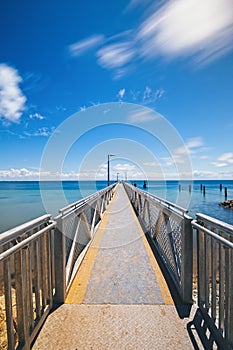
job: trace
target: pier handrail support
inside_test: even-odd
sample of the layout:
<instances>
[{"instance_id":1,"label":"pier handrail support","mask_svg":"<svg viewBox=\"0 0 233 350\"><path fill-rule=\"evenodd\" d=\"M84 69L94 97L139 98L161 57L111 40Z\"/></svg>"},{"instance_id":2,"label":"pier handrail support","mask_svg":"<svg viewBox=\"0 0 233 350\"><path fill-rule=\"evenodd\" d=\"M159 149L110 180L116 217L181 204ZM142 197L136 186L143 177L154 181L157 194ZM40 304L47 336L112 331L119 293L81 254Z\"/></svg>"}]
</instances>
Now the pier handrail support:
<instances>
[{"instance_id":1,"label":"pier handrail support","mask_svg":"<svg viewBox=\"0 0 233 350\"><path fill-rule=\"evenodd\" d=\"M19 226L0 235L0 263L4 271L1 271L1 277L3 281L5 300L5 312L8 350L16 348L29 349L32 342L42 325L52 307L53 301L53 294L54 274L52 236L56 223L51 220L51 215L45 215Z\"/></svg>"},{"instance_id":2,"label":"pier handrail support","mask_svg":"<svg viewBox=\"0 0 233 350\"><path fill-rule=\"evenodd\" d=\"M204 321L219 349L233 349L233 273L233 226L203 214L196 214L196 220L192 221L193 229L197 232L194 236L196 240L197 254L196 260L197 272L197 288L198 306L201 311Z\"/></svg>"},{"instance_id":3,"label":"pier handrail support","mask_svg":"<svg viewBox=\"0 0 233 350\"><path fill-rule=\"evenodd\" d=\"M128 183L124 182L125 189L131 202L146 233L150 236L156 250L163 261L164 266L172 279L183 303L192 304L192 277L193 267L192 263L193 247L193 239L191 223L192 218L187 215L188 210L185 209L175 204L155 196L136 187Z\"/></svg>"},{"instance_id":4,"label":"pier handrail support","mask_svg":"<svg viewBox=\"0 0 233 350\"><path fill-rule=\"evenodd\" d=\"M88 248L103 215L114 193L117 184L113 184L87 197L69 205L59 210L59 214L55 219L57 223L55 234L54 246L55 252L55 299L54 297L55 303L59 304L64 303L68 290L83 258Z\"/></svg>"}]
</instances>

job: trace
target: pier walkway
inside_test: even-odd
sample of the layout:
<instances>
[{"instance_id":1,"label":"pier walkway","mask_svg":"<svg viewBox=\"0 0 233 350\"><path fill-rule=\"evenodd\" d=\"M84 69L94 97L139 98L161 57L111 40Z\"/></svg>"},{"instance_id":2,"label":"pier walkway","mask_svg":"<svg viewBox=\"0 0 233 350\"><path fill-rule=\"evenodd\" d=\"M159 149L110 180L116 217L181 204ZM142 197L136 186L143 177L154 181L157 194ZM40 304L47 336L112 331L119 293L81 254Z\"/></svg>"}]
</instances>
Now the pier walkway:
<instances>
[{"instance_id":1,"label":"pier walkway","mask_svg":"<svg viewBox=\"0 0 233 350\"><path fill-rule=\"evenodd\" d=\"M122 184L118 184L113 198L104 215L81 264L67 296L65 303L59 307L48 316L42 329L33 346L33 350L50 349L95 349L99 350L106 349L189 349L193 348L187 329L188 319L181 319L178 314L168 287L162 273L149 245L139 222L135 214L125 190Z\"/></svg>"}]
</instances>

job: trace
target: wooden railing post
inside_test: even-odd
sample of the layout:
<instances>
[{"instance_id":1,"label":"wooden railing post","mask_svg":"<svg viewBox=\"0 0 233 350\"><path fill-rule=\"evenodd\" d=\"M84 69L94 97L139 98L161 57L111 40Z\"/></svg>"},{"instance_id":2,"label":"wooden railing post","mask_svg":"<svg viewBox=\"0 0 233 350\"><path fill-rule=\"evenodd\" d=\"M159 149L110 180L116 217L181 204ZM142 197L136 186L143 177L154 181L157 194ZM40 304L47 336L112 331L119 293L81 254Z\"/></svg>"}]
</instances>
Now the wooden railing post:
<instances>
[{"instance_id":1,"label":"wooden railing post","mask_svg":"<svg viewBox=\"0 0 233 350\"><path fill-rule=\"evenodd\" d=\"M182 228L182 250L181 273L181 293L182 301L185 303L192 303L192 290L193 262L193 232L191 223L192 219L192 218L186 215L184 217Z\"/></svg>"},{"instance_id":2,"label":"wooden railing post","mask_svg":"<svg viewBox=\"0 0 233 350\"><path fill-rule=\"evenodd\" d=\"M66 294L66 245L65 234L63 231L63 221L62 217L58 217L57 220L57 225L54 234L54 254L55 276L55 290L54 301L56 304L60 304L65 302Z\"/></svg>"}]
</instances>

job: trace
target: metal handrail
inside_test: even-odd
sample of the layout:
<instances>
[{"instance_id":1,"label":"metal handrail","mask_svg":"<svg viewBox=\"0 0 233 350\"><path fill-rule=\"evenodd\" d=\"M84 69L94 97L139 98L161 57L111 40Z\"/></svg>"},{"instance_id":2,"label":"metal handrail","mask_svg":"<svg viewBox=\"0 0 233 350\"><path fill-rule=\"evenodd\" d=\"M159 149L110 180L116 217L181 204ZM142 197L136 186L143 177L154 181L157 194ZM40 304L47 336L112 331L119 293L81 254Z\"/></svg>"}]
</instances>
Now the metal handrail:
<instances>
[{"instance_id":1,"label":"metal handrail","mask_svg":"<svg viewBox=\"0 0 233 350\"><path fill-rule=\"evenodd\" d=\"M152 198L151 199L156 201L163 206L164 206L169 209L172 209L184 215L188 213L188 209L186 209L176 204L164 199L152 194L147 192L132 185L128 183L125 183L126 185L130 187L136 192L141 193L148 198Z\"/></svg>"},{"instance_id":2,"label":"metal handrail","mask_svg":"<svg viewBox=\"0 0 233 350\"><path fill-rule=\"evenodd\" d=\"M233 236L233 225L231 225L227 223L221 221L217 219L210 217L210 216L199 213L196 214L197 220L198 220L202 221L208 224L210 224L214 226L221 231L221 230L230 235Z\"/></svg>"},{"instance_id":3,"label":"metal handrail","mask_svg":"<svg viewBox=\"0 0 233 350\"><path fill-rule=\"evenodd\" d=\"M79 208L93 200L97 198L107 191L116 186L116 184L113 184L103 189L77 201L68 205L67 206L60 209L59 212L60 214L64 215L67 211Z\"/></svg>"},{"instance_id":4,"label":"metal handrail","mask_svg":"<svg viewBox=\"0 0 233 350\"><path fill-rule=\"evenodd\" d=\"M49 220L51 217L51 215L50 214L46 214L21 225L4 232L0 234L0 243L1 245L9 242L14 239L15 239L29 231L30 231Z\"/></svg>"},{"instance_id":5,"label":"metal handrail","mask_svg":"<svg viewBox=\"0 0 233 350\"><path fill-rule=\"evenodd\" d=\"M50 223L46 227L35 233L31 236L18 243L14 246L8 249L0 254L0 262L3 261L12 255L23 249L29 245L31 243L36 240L36 239L47 231L55 228L56 226L56 222L54 221L50 221Z\"/></svg>"},{"instance_id":6,"label":"metal handrail","mask_svg":"<svg viewBox=\"0 0 233 350\"><path fill-rule=\"evenodd\" d=\"M229 241L221 236L220 236L212 231L199 224L198 224L197 220L193 220L191 223L193 227L200 230L208 235L212 237L223 244L227 247L231 249L233 249L233 243ZM209 218L210 220L210 217Z\"/></svg>"}]
</instances>

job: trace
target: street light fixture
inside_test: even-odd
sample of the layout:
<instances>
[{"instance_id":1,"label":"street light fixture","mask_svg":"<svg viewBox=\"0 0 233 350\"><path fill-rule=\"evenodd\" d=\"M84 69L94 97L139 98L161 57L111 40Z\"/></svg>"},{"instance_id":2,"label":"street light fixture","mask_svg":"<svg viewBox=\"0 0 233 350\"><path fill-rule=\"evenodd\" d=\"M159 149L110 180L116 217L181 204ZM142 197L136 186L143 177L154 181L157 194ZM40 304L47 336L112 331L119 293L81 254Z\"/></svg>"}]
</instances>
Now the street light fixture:
<instances>
[{"instance_id":1,"label":"street light fixture","mask_svg":"<svg viewBox=\"0 0 233 350\"><path fill-rule=\"evenodd\" d=\"M110 157L112 157L116 155L114 154L108 154L108 187L110 184Z\"/></svg>"}]
</instances>

